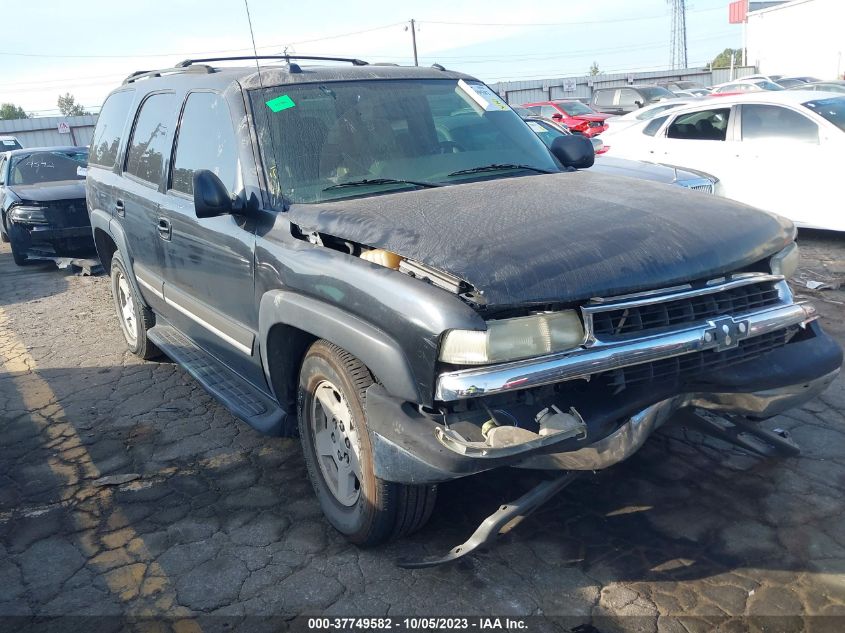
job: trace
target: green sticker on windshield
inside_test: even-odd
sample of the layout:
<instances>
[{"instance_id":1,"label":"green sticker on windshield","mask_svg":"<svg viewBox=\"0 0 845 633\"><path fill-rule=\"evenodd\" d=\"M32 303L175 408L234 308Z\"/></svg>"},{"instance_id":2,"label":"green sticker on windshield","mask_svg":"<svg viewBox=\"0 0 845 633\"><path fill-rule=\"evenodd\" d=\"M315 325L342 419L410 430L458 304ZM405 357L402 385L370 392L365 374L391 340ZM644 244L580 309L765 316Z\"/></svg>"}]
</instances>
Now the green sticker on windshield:
<instances>
[{"instance_id":1,"label":"green sticker on windshield","mask_svg":"<svg viewBox=\"0 0 845 633\"><path fill-rule=\"evenodd\" d=\"M271 109L272 112L278 112L295 106L294 101L287 95L282 95L266 102L267 107Z\"/></svg>"}]
</instances>

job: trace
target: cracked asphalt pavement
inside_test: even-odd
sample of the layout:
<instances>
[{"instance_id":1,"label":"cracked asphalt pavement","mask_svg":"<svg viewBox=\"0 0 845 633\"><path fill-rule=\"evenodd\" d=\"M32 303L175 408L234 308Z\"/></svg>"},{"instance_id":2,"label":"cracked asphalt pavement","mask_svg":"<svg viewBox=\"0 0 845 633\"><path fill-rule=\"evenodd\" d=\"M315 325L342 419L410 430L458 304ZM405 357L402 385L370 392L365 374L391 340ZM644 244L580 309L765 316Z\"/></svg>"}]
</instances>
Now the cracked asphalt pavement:
<instances>
[{"instance_id":1,"label":"cracked asphalt pavement","mask_svg":"<svg viewBox=\"0 0 845 633\"><path fill-rule=\"evenodd\" d=\"M845 630L845 621L807 616L845 616L845 385L841 376L819 400L764 424L789 430L804 451L798 459L764 460L677 426L663 428L635 457L609 471L583 476L492 548L450 566L410 571L395 566L397 557L441 554L465 539L498 504L517 497L537 481L537 474L512 469L443 485L432 521L418 535L368 551L351 546L325 523L308 481L297 440L265 437L235 419L180 368L170 362L142 362L126 352L111 302L107 276L77 277L50 264L15 267L7 245L1 245L0 260L0 623L18 615L14 629L24 629L32 616L164 616L188 631L200 629L196 615L244 616L345 615L537 615L570 617L554 625L564 631L595 616L592 631L635 630L742 630L758 616L769 630ZM845 282L845 237L813 232L801 235L802 265L796 281ZM816 302L826 330L845 343L845 289L811 290L798 289ZM685 623L672 616L697 616Z\"/></svg>"}]
</instances>

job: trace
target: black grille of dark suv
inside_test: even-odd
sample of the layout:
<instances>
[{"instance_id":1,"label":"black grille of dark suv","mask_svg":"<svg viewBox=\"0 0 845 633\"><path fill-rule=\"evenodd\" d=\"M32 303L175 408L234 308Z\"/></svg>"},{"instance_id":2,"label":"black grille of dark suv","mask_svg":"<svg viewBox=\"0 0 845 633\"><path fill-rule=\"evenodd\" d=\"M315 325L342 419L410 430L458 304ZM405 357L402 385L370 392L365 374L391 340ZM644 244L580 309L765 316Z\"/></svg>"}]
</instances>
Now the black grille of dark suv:
<instances>
[{"instance_id":1,"label":"black grille of dark suv","mask_svg":"<svg viewBox=\"0 0 845 633\"><path fill-rule=\"evenodd\" d=\"M787 344L797 331L797 326L762 335L741 341L737 347L725 351L708 350L617 369L593 377L604 381L616 394L626 388L655 382L675 384L686 379L692 379L703 374L724 369L753 359Z\"/></svg>"},{"instance_id":2,"label":"black grille of dark suv","mask_svg":"<svg viewBox=\"0 0 845 633\"><path fill-rule=\"evenodd\" d=\"M727 289L710 294L696 296L648 305L597 312L593 313L593 333L599 339L670 327L677 327L716 317L741 313L775 305L780 302L776 281L765 281Z\"/></svg>"}]
</instances>

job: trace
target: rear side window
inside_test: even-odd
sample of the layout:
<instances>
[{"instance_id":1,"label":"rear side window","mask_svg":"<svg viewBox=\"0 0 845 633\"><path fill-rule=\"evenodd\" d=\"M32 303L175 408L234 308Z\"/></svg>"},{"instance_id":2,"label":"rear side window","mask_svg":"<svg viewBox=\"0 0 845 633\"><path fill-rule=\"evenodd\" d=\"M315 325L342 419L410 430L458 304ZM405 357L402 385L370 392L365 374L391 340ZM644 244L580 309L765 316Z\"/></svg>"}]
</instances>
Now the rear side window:
<instances>
[{"instance_id":1,"label":"rear side window","mask_svg":"<svg viewBox=\"0 0 845 633\"><path fill-rule=\"evenodd\" d=\"M613 104L613 97L616 90L603 90L597 91L594 97L594 103L599 106L609 106Z\"/></svg>"},{"instance_id":2,"label":"rear side window","mask_svg":"<svg viewBox=\"0 0 845 633\"><path fill-rule=\"evenodd\" d=\"M650 121L643 129L643 134L650 136L655 136L659 129L668 118L668 115L663 115L665 116L655 118Z\"/></svg>"},{"instance_id":3,"label":"rear side window","mask_svg":"<svg viewBox=\"0 0 845 633\"><path fill-rule=\"evenodd\" d=\"M128 153L125 172L151 184L159 184L165 157L169 153L170 145L168 131L168 126L174 112L175 95L171 93L150 95L142 104L133 132Z\"/></svg>"},{"instance_id":4,"label":"rear side window","mask_svg":"<svg viewBox=\"0 0 845 633\"><path fill-rule=\"evenodd\" d=\"M711 140L724 141L726 137L726 132L731 108L719 108L715 109L698 111L678 116L668 129L667 134L668 138L698 140Z\"/></svg>"},{"instance_id":5,"label":"rear side window","mask_svg":"<svg viewBox=\"0 0 845 633\"><path fill-rule=\"evenodd\" d=\"M108 168L114 167L116 161L122 133L134 94L134 90L127 90L111 94L105 102L99 115L90 148L89 164L96 165Z\"/></svg>"},{"instance_id":6,"label":"rear side window","mask_svg":"<svg viewBox=\"0 0 845 633\"><path fill-rule=\"evenodd\" d=\"M206 169L213 171L221 180L230 192L234 192L237 185L238 163L236 139L227 104L220 95L212 93L191 93L186 103L179 128L178 137L170 188L189 195L193 195L193 175L195 170Z\"/></svg>"}]
</instances>

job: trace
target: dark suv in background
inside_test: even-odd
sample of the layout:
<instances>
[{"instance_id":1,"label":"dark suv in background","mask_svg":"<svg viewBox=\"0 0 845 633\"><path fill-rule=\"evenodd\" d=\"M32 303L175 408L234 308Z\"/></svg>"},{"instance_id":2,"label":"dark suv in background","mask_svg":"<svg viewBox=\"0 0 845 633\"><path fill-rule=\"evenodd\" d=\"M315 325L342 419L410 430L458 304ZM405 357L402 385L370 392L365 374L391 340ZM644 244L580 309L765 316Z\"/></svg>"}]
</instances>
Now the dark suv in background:
<instances>
[{"instance_id":1,"label":"dark suv in background","mask_svg":"<svg viewBox=\"0 0 845 633\"><path fill-rule=\"evenodd\" d=\"M607 114L622 115L664 99L676 98L676 95L666 88L658 85L632 85L632 86L601 88L594 89L590 104L594 110Z\"/></svg>"},{"instance_id":2,"label":"dark suv in background","mask_svg":"<svg viewBox=\"0 0 845 633\"><path fill-rule=\"evenodd\" d=\"M370 65L358 60L333 60L333 65L300 65L301 57L277 65L229 67L205 59L131 76L105 100L92 141L86 191L97 249L110 276L116 311L128 348L144 359L165 352L185 368L236 415L264 432L300 435L312 486L329 521L354 542L368 544L406 533L424 524L433 508L437 483L502 466L568 471L602 469L630 456L674 412L693 406L764 419L823 391L839 370L842 352L819 327L811 306L795 303L785 280L798 263L791 223L725 200L655 183L579 171L593 163L593 148L584 136L564 136L548 148L494 92L473 77L443 69Z\"/></svg>"}]
</instances>

